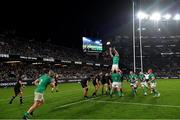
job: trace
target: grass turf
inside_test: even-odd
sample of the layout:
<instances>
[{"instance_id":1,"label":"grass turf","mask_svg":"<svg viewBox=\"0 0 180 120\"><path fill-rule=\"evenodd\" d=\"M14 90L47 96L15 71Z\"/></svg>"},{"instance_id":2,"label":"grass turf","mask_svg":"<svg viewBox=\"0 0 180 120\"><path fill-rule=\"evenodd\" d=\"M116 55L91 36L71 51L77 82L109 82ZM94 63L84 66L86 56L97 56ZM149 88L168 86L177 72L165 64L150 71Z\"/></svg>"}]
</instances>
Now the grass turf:
<instances>
[{"instance_id":1,"label":"grass turf","mask_svg":"<svg viewBox=\"0 0 180 120\"><path fill-rule=\"evenodd\" d=\"M125 96L123 97L114 96L111 98L108 96L101 96L101 88L98 92L98 96L99 97L87 100L84 100L82 96L82 89L80 84L76 83L68 83L59 85L59 92L51 93L49 86L45 93L45 104L35 111L32 119L180 119L180 114L179 116L180 108L180 79L169 79L167 80L158 80L157 88L161 95L159 98L154 98L152 94L148 93L148 96L143 96L142 89L138 87L138 95L134 97L131 94L130 88L128 84L124 81L124 86ZM13 94L13 88L0 88L0 119L21 119L24 113L30 106L33 102L34 92L35 86L28 86L24 88L24 102L21 106L19 103L19 98L17 97L11 105L8 103L10 99ZM91 96L94 89L95 88L90 84L89 96Z\"/></svg>"}]
</instances>

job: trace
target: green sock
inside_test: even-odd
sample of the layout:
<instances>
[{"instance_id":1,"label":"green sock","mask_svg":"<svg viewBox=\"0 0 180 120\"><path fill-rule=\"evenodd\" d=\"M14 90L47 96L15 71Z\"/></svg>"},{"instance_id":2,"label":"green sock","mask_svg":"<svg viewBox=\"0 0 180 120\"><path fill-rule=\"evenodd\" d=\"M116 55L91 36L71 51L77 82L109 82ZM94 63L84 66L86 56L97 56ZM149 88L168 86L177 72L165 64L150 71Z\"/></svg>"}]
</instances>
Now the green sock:
<instances>
[{"instance_id":1,"label":"green sock","mask_svg":"<svg viewBox=\"0 0 180 120\"><path fill-rule=\"evenodd\" d=\"M110 95L112 95L113 91L111 88Z\"/></svg>"},{"instance_id":2,"label":"green sock","mask_svg":"<svg viewBox=\"0 0 180 120\"><path fill-rule=\"evenodd\" d=\"M133 95L137 94L136 93L135 89L133 89Z\"/></svg>"},{"instance_id":3,"label":"green sock","mask_svg":"<svg viewBox=\"0 0 180 120\"><path fill-rule=\"evenodd\" d=\"M144 87L143 89L144 95L146 92L146 87Z\"/></svg>"},{"instance_id":4,"label":"green sock","mask_svg":"<svg viewBox=\"0 0 180 120\"><path fill-rule=\"evenodd\" d=\"M121 96L121 92L119 90L118 92L118 96Z\"/></svg>"},{"instance_id":5,"label":"green sock","mask_svg":"<svg viewBox=\"0 0 180 120\"><path fill-rule=\"evenodd\" d=\"M29 115L29 113L27 112L25 112L24 116L28 117Z\"/></svg>"},{"instance_id":6,"label":"green sock","mask_svg":"<svg viewBox=\"0 0 180 120\"><path fill-rule=\"evenodd\" d=\"M153 89L154 96L155 95L157 95L159 93L155 90L157 89Z\"/></svg>"}]
</instances>

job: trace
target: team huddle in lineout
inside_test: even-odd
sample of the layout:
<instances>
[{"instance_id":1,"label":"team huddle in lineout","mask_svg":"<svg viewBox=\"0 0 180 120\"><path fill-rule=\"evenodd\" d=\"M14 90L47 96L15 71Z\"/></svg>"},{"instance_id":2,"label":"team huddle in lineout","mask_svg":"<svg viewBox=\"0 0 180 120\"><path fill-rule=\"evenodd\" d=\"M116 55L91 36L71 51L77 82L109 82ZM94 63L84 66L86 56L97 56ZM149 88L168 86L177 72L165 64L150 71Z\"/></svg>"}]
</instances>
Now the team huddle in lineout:
<instances>
[{"instance_id":1,"label":"team huddle in lineout","mask_svg":"<svg viewBox=\"0 0 180 120\"><path fill-rule=\"evenodd\" d=\"M123 89L123 80L127 80L132 90L132 95L135 96L136 96L137 92L137 88L140 86L143 90L143 93L146 97L147 93L147 90L150 90L154 95L154 97L159 97L160 95L160 94L156 89L156 79L154 74L153 73L152 69L149 69L145 75L143 72L138 73L140 74L138 75L136 74L132 71L130 71L128 76L123 75L123 73L121 69L119 69L119 55L116 49L114 48L110 48L110 54L112 58L113 63L112 66L111 73L102 73L98 74L94 77L89 77L81 81L81 84L84 90L84 98L88 98L88 82L91 81L92 81L95 88L95 90L92 95L92 96L96 96L96 94L98 90L100 87L100 82L101 80L102 88L102 96L104 93L104 86L105 88L105 93L106 95L110 95L112 98L113 92L114 94L116 90L118 94L118 96L124 96Z\"/></svg>"},{"instance_id":2,"label":"team huddle in lineout","mask_svg":"<svg viewBox=\"0 0 180 120\"><path fill-rule=\"evenodd\" d=\"M110 53L113 62L111 72L109 73L102 73L102 72L96 75L91 75L81 80L81 84L83 89L83 95L85 99L89 98L88 95L88 89L89 85L88 84L91 80L95 88L93 93L92 96L95 97L97 96L97 92L99 89L101 84L102 88L102 95L109 95L111 98L115 92L118 93L118 96L122 97L124 96L123 89L123 80L127 80L129 84L132 91L132 95L135 96L137 95L137 88L140 87L143 89L143 94L146 96L149 89L154 95L154 97L159 97L160 93L156 90L156 79L154 74L153 73L152 69L149 69L145 75L142 71L138 75L131 71L130 70L129 75L123 75L123 71L119 68L119 55L116 49L114 47L113 50L110 46ZM58 74L55 73L51 70L46 69L44 74L32 83L38 87L35 89L34 96L34 102L23 116L23 119L27 119L31 116L32 116L34 111L44 103L44 99L43 95L48 85L51 85L52 89L52 93L55 89L57 93L58 92L57 87L57 79L59 78ZM12 104L14 99L18 96L20 96L20 101L21 105L23 103L22 94L22 89L23 85L20 76L14 88L14 91L15 95L10 99L9 104Z\"/></svg>"}]
</instances>

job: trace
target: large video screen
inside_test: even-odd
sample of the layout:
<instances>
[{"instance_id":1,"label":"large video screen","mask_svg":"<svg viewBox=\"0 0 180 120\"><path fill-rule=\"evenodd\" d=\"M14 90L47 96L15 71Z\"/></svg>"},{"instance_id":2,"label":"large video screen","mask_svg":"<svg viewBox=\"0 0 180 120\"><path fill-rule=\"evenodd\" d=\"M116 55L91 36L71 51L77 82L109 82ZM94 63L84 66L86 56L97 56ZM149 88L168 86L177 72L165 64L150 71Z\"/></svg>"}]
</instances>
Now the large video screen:
<instances>
[{"instance_id":1,"label":"large video screen","mask_svg":"<svg viewBox=\"0 0 180 120\"><path fill-rule=\"evenodd\" d=\"M82 37L83 43L83 51L86 52L102 52L102 40L101 39L86 37Z\"/></svg>"}]
</instances>

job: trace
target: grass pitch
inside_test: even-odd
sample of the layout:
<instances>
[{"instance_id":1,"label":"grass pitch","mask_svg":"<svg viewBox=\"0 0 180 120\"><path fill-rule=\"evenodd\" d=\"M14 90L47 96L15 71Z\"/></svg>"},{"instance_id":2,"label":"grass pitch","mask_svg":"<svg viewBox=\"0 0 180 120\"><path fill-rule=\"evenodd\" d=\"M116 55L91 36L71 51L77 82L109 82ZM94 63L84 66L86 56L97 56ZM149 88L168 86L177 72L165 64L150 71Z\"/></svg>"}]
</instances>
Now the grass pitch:
<instances>
[{"instance_id":1,"label":"grass pitch","mask_svg":"<svg viewBox=\"0 0 180 120\"><path fill-rule=\"evenodd\" d=\"M148 92L148 96L144 96L141 87L138 88L138 95L134 97L131 94L131 90L126 80L124 83L124 88L125 96L123 97L114 96L111 98L108 96L101 96L101 88L98 92L98 97L89 99L85 101L82 96L82 89L80 83L73 83L59 84L59 92L51 93L49 86L47 89L44 96L45 100L45 104L38 109L34 112L34 116L29 119L180 119L180 79L169 79L167 80L158 80L157 88L161 95L159 98L154 98L153 95ZM19 98L17 97L11 105L8 103L10 99L13 94L13 88L0 88L0 119L21 119L24 113L30 106L33 102L35 86L28 86L24 88L24 102L21 106L19 103ZM95 88L90 84L89 96L91 96L94 89Z\"/></svg>"}]
</instances>

